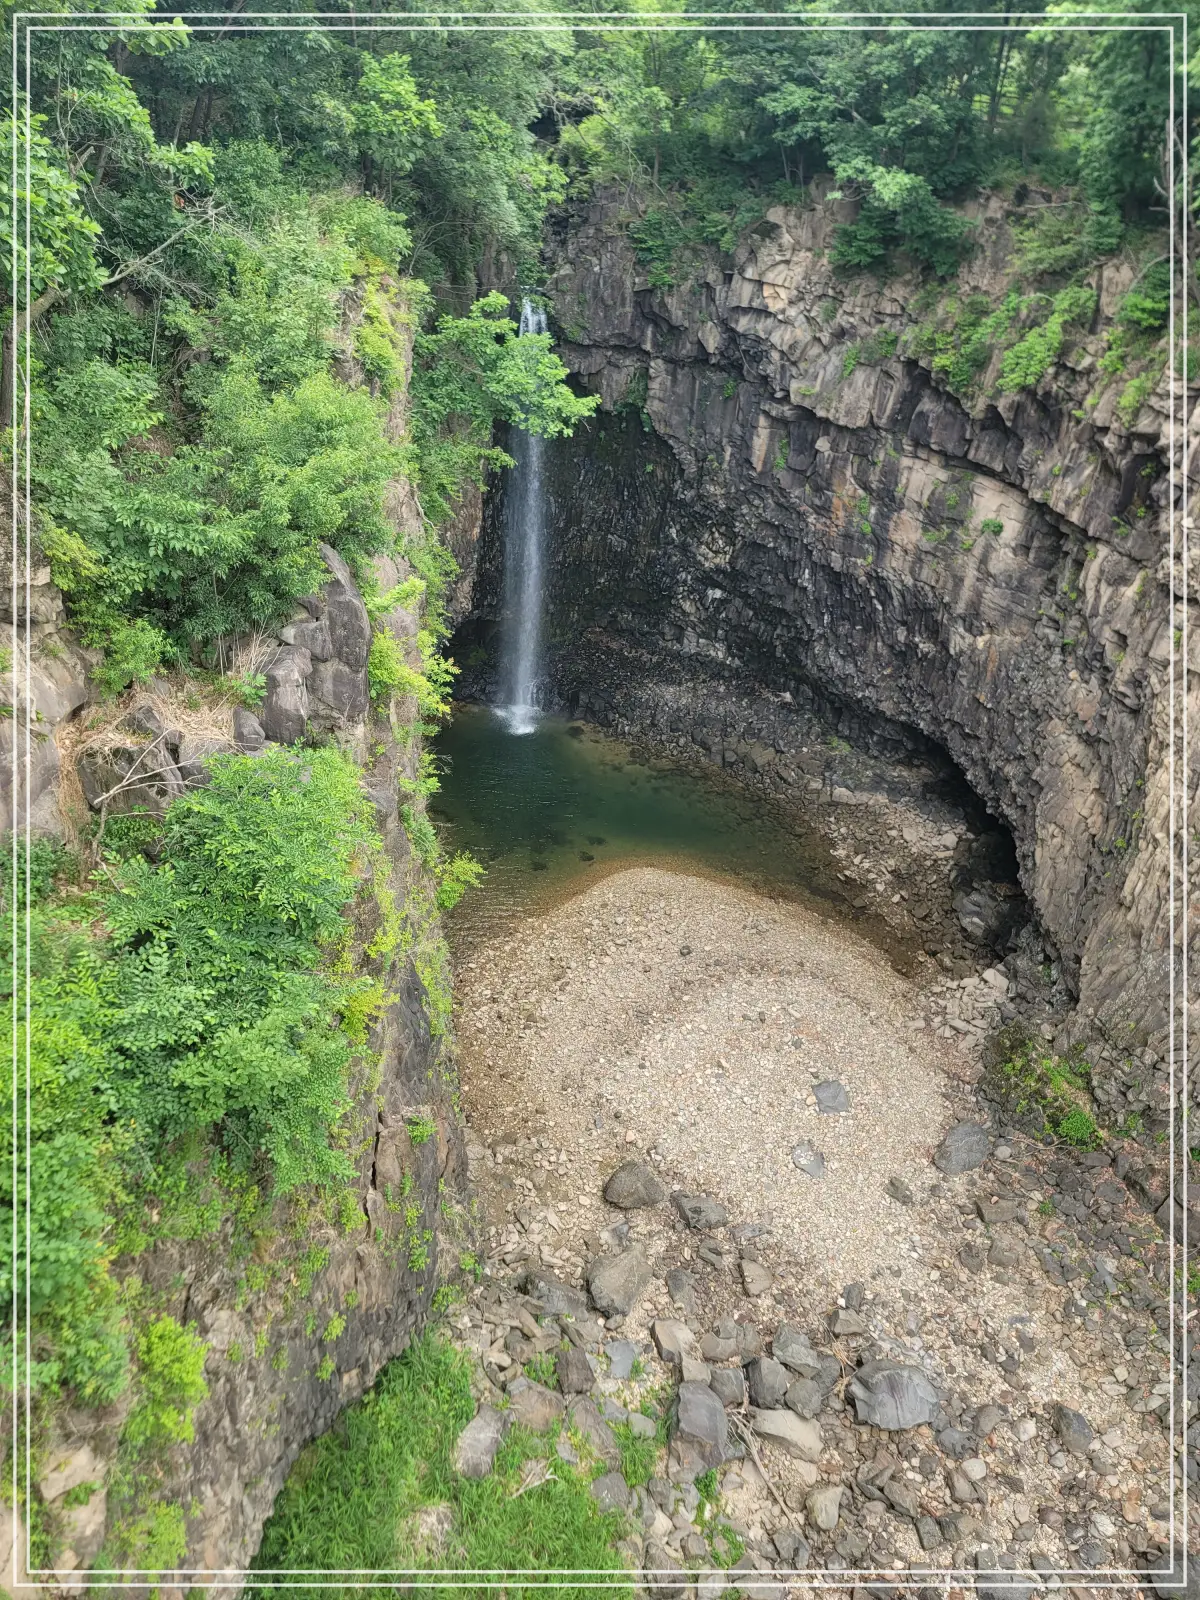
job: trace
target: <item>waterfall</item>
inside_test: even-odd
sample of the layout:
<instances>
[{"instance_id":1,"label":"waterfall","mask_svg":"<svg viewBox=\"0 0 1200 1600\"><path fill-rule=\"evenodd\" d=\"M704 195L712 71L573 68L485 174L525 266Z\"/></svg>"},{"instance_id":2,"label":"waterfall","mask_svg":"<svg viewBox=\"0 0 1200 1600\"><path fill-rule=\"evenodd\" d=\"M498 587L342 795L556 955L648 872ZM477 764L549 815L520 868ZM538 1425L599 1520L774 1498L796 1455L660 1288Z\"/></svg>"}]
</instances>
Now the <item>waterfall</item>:
<instances>
[{"instance_id":1,"label":"waterfall","mask_svg":"<svg viewBox=\"0 0 1200 1600\"><path fill-rule=\"evenodd\" d=\"M515 463L505 499L503 523L504 607L501 660L501 712L514 734L532 733L537 725L536 686L540 667L543 585L543 549L546 519L543 480L544 439L515 429L509 448ZM546 333L546 314L525 299L522 305L519 336Z\"/></svg>"}]
</instances>

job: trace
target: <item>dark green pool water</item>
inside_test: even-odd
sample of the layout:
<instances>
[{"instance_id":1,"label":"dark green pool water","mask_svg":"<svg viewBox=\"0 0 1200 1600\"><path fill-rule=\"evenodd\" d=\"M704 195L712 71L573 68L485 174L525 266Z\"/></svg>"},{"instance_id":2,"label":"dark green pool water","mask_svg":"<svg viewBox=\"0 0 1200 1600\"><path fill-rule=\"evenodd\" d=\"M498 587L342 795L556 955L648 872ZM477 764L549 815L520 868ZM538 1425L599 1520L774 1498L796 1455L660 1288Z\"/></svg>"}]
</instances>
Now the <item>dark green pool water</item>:
<instances>
[{"instance_id":1,"label":"dark green pool water","mask_svg":"<svg viewBox=\"0 0 1200 1600\"><path fill-rule=\"evenodd\" d=\"M458 705L451 724L438 736L435 749L443 767L442 788L429 807L450 848L470 850L487 868L487 876L451 916L448 930L457 949L518 920L531 910L560 901L621 865L648 864L672 865L738 881L775 896L807 900L825 911L854 916L824 842L809 832L787 811L721 777L651 758L585 724L546 717L533 734L515 735L489 707Z\"/></svg>"}]
</instances>

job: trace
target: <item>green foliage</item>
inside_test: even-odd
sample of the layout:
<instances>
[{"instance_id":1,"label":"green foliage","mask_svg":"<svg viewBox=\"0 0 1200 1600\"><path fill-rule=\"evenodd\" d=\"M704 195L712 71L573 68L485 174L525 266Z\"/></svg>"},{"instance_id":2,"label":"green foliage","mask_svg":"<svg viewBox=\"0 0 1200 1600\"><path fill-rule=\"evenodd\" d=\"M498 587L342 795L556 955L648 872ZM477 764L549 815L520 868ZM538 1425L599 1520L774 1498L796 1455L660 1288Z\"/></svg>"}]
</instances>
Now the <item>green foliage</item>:
<instances>
[{"instance_id":1,"label":"green foliage","mask_svg":"<svg viewBox=\"0 0 1200 1600\"><path fill-rule=\"evenodd\" d=\"M138 1400L126 1423L122 1443L136 1453L158 1446L192 1442L194 1437L193 1410L209 1393L203 1375L207 1347L196 1335L193 1324L184 1329L170 1316L163 1315L148 1323L138 1336L136 1347Z\"/></svg>"},{"instance_id":2,"label":"green foliage","mask_svg":"<svg viewBox=\"0 0 1200 1600\"><path fill-rule=\"evenodd\" d=\"M992 518L986 518L980 524L981 532L988 535L1000 536L1005 528L1002 519Z\"/></svg>"},{"instance_id":3,"label":"green foliage","mask_svg":"<svg viewBox=\"0 0 1200 1600\"><path fill-rule=\"evenodd\" d=\"M1092 289L1073 285L1053 297L1048 318L1044 324L1033 326L1005 355L1000 369L999 386L1003 392L1015 392L1021 389L1035 387L1061 353L1068 325L1087 323L1095 312L1098 298Z\"/></svg>"},{"instance_id":4,"label":"green foliage","mask_svg":"<svg viewBox=\"0 0 1200 1600\"><path fill-rule=\"evenodd\" d=\"M525 1373L530 1380L553 1390L558 1388L557 1368L553 1355L547 1351L534 1355L525 1365Z\"/></svg>"},{"instance_id":5,"label":"green foliage","mask_svg":"<svg viewBox=\"0 0 1200 1600\"><path fill-rule=\"evenodd\" d=\"M990 1086L997 1099L1038 1133L1050 1133L1080 1148L1096 1148L1103 1139L1088 1104L1089 1070L1086 1062L1074 1056L1062 1057L1038 1053L1032 1043L1013 1038L1007 1059L998 1067L990 1070Z\"/></svg>"},{"instance_id":6,"label":"green foliage","mask_svg":"<svg viewBox=\"0 0 1200 1600\"><path fill-rule=\"evenodd\" d=\"M554 1453L554 1439L513 1427L500 1448L492 1474L476 1481L459 1476L451 1465L455 1440L475 1411L467 1360L452 1348L427 1335L387 1368L364 1401L345 1412L339 1426L305 1450L277 1499L254 1564L257 1568L384 1569L453 1567L487 1573L511 1569L586 1569L612 1576L616 1594L630 1595L615 1545L622 1523L618 1515L602 1515L588 1491L586 1475L563 1464ZM416 1518L422 1507L449 1504L454 1522L444 1549L434 1553L418 1540ZM545 1458L553 1465L553 1474L533 1492L518 1495L525 1463ZM555 1587L562 1600L585 1600L591 1580L563 1580ZM455 1586L433 1578L421 1589L430 1596L449 1597ZM299 1589L302 1596L351 1593L349 1581L343 1590ZM268 1593L250 1580L247 1593L256 1600Z\"/></svg>"},{"instance_id":7,"label":"green foliage","mask_svg":"<svg viewBox=\"0 0 1200 1600\"><path fill-rule=\"evenodd\" d=\"M1169 263L1163 259L1150 264L1122 301L1117 314L1118 322L1146 332L1157 333L1166 329L1169 317L1171 280Z\"/></svg>"},{"instance_id":8,"label":"green foliage","mask_svg":"<svg viewBox=\"0 0 1200 1600\"><path fill-rule=\"evenodd\" d=\"M491 445L493 426L498 419L547 438L568 434L600 404L597 396L577 397L565 382L567 370L553 352L550 334L528 334L520 338L505 295L494 291L473 304L467 317L440 315L431 331L417 333L414 354L412 436L417 453L417 479L426 512L436 524L448 517L465 480L480 482L489 467L509 464L509 458Z\"/></svg>"},{"instance_id":9,"label":"green foliage","mask_svg":"<svg viewBox=\"0 0 1200 1600\"><path fill-rule=\"evenodd\" d=\"M278 1190L349 1176L349 1161L329 1140L347 1106L346 1075L354 1043L337 1021L364 998L369 980L339 977L333 969L347 929L342 910L361 890L361 863L376 843L367 803L348 758L324 748L301 763L284 750L269 751L260 757L222 756L210 763L212 783L175 803L168 812L157 864L134 858L120 866L107 907L120 1005L109 1026L120 1100L157 1139L176 1138L191 1128L217 1127L235 1161L266 1162Z\"/></svg>"},{"instance_id":10,"label":"green foliage","mask_svg":"<svg viewBox=\"0 0 1200 1600\"><path fill-rule=\"evenodd\" d=\"M436 1134L436 1125L433 1120L425 1117L411 1117L406 1120L406 1127L410 1141L414 1146L426 1143Z\"/></svg>"}]
</instances>

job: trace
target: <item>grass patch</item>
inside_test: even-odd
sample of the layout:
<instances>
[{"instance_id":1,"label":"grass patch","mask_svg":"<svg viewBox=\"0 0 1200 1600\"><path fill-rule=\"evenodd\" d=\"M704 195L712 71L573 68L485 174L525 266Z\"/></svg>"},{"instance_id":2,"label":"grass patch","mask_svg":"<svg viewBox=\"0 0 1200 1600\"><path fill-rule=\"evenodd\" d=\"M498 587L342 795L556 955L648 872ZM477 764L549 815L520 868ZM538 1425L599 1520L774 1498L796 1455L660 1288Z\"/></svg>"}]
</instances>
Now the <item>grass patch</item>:
<instances>
[{"instance_id":1,"label":"grass patch","mask_svg":"<svg viewBox=\"0 0 1200 1600\"><path fill-rule=\"evenodd\" d=\"M264 1535L254 1569L428 1570L446 1567L496 1573L508 1570L594 1569L614 1575L612 1593L632 1597L631 1585L621 1583L622 1560L614 1547L623 1530L619 1514L602 1515L587 1490L589 1473L572 1469L553 1454L553 1438L511 1428L490 1477L474 1482L459 1477L451 1467L455 1439L474 1413L467 1358L431 1334L386 1368L370 1395L342 1415L333 1430L303 1452L278 1498ZM440 1550L423 1544L416 1523L421 1510L437 1506L450 1508L451 1528ZM555 1478L519 1494L526 1462L544 1457ZM461 1585L434 1581L403 1586L412 1595L446 1597L461 1594ZM296 1588L291 1593L317 1600L352 1592L353 1582L342 1588ZM589 1600L583 1579L555 1589L561 1600ZM510 1600L534 1600L534 1592L517 1583L506 1585ZM247 1595L264 1600L268 1591L249 1585Z\"/></svg>"}]
</instances>

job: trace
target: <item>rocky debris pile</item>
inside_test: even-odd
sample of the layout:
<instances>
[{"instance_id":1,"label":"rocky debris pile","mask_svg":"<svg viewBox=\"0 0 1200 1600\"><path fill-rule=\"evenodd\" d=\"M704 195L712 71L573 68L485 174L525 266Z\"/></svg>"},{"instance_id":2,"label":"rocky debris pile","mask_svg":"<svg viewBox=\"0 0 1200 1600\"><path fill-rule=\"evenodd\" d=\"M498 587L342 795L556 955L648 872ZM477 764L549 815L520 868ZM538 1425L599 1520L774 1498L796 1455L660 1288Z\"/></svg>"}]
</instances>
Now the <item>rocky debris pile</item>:
<instances>
[{"instance_id":1,"label":"rocky debris pile","mask_svg":"<svg viewBox=\"0 0 1200 1600\"><path fill-rule=\"evenodd\" d=\"M1003 967L992 966L980 974L936 982L927 992L927 1022L941 1038L961 1041L965 1048L977 1047L1006 1020L1000 1009L1001 1002L1007 1000L1010 980Z\"/></svg>"},{"instance_id":2,"label":"rocky debris pile","mask_svg":"<svg viewBox=\"0 0 1200 1600\"><path fill-rule=\"evenodd\" d=\"M1039 1344L1022 1319L958 1317L951 1338L984 1354L1001 1380L994 1401L981 1403L962 1394L946 1365L921 1338L911 1310L901 1332L891 1323L879 1292L851 1283L815 1324L803 1317L761 1322L748 1284L735 1308L707 1319L698 1308L695 1272L656 1260L619 1225L608 1232L611 1246L586 1262L578 1286L535 1266L483 1284L457 1318L457 1334L479 1358L480 1412L459 1441L460 1470L474 1473L490 1449L487 1471L507 1421L552 1434L559 1459L587 1469L598 1505L624 1513L628 1530L621 1549L652 1596L720 1596L727 1591L784 1600L788 1575L811 1569L845 1576L846 1587L911 1580L932 1567L1030 1573L1023 1587L1058 1585L1057 1571L1154 1565L1167 1539L1165 1495L1145 1490L1144 1442L1122 1427L1104 1427L1076 1405L1030 1392L1021 1364ZM774 1275L772 1263L746 1260L770 1236L758 1223L731 1223L729 1207L714 1196L666 1185L652 1166L634 1157L612 1171L602 1187L610 1205L627 1213L662 1208L701 1249L738 1261ZM999 1181L987 1128L966 1121L953 1127L936 1152L938 1170L963 1178L963 1200L982 1236L1004 1238L1030 1211L1019 1181ZM1094 1349L1095 1315L1064 1322L1053 1335L1067 1349ZM642 1483L647 1458L630 1453L634 1440L655 1448L652 1476ZM1113 1383L1129 1380L1133 1356L1127 1354ZM664 1286L673 1311L655 1312ZM1000 1163L1013 1153L1002 1141L993 1148ZM556 1167L556 1151L538 1155Z\"/></svg>"}]
</instances>

